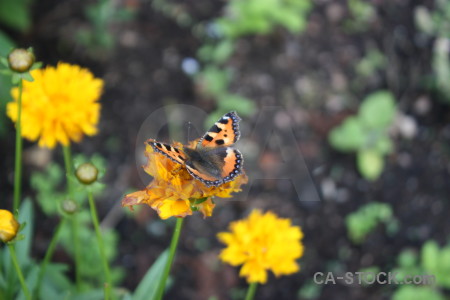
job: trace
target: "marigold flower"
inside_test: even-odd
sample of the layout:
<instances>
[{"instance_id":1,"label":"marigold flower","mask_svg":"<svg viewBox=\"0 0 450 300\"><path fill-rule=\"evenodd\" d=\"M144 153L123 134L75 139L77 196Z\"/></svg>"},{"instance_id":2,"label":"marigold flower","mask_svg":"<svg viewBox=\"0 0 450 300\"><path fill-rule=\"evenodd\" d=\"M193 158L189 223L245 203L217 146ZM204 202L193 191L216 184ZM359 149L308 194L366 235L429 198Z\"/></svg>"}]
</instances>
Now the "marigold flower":
<instances>
[{"instance_id":1,"label":"marigold flower","mask_svg":"<svg viewBox=\"0 0 450 300\"><path fill-rule=\"evenodd\" d=\"M232 181L227 182L217 187L212 186L208 187L201 182L193 178L188 172L184 166L173 161L161 154L154 151L150 145L146 145L145 154L148 160L143 169L154 178L144 190L136 192L126 195L122 201L122 206L127 206L131 208L133 205L142 204L147 204L157 211L161 219L166 219L173 216L178 217L184 217L188 215L192 215L193 211L201 211L204 217L211 217L215 205L212 199L215 196L223 198L228 198L232 196L231 193L241 191L241 185L247 183L248 179L246 175L242 174L238 176ZM182 150L184 146L180 143L174 143L174 147ZM195 145L197 141L193 141L191 145Z\"/></svg>"},{"instance_id":2,"label":"marigold flower","mask_svg":"<svg viewBox=\"0 0 450 300\"><path fill-rule=\"evenodd\" d=\"M39 139L39 146L54 148L57 143L67 146L71 141L79 142L85 134L91 136L97 133L97 126L101 104L97 102L101 94L103 86L103 80L94 77L90 71L79 66L65 63L58 63L57 67L49 67L29 72L35 80L33 82L23 81L22 108L22 136L32 141ZM12 90L12 95L15 100L7 104L7 115L16 123L18 109L17 102L19 94L18 87Z\"/></svg>"},{"instance_id":3,"label":"marigold flower","mask_svg":"<svg viewBox=\"0 0 450 300\"><path fill-rule=\"evenodd\" d=\"M303 234L300 227L291 225L291 219L286 219L278 218L274 213L270 212L263 214L258 210L254 210L247 219L232 222L229 226L231 232L222 232L218 234L219 240L228 246L221 251L219 258L223 261L233 266L243 265L240 271L240 276L245 277L249 283L259 282L264 284L267 280L267 271L270 270L277 276L291 274L299 271L300 268L296 260L302 256L304 249L301 241Z\"/></svg>"},{"instance_id":4,"label":"marigold flower","mask_svg":"<svg viewBox=\"0 0 450 300\"><path fill-rule=\"evenodd\" d=\"M4 242L8 242L12 240L16 235L19 229L19 224L14 217L14 216L10 211L6 210L0 210L0 240Z\"/></svg>"}]
</instances>

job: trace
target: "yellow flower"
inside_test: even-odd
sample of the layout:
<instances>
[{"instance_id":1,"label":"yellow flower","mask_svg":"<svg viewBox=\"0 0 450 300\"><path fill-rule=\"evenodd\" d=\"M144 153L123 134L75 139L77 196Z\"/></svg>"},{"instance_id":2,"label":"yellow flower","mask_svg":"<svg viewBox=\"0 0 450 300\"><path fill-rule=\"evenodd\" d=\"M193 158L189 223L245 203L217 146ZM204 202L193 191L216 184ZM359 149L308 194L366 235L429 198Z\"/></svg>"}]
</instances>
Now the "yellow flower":
<instances>
[{"instance_id":1,"label":"yellow flower","mask_svg":"<svg viewBox=\"0 0 450 300\"><path fill-rule=\"evenodd\" d=\"M218 239L228 246L221 251L219 258L223 261L233 266L243 265L240 271L240 276L245 277L249 283L257 282L264 283L267 281L267 271L270 270L277 276L291 274L299 271L299 266L296 260L302 256L304 249L301 241L303 234L300 227L291 225L291 219L286 219L278 218L274 213L270 212L263 214L258 210L254 210L247 219L232 222L229 227L231 232L222 232L218 234Z\"/></svg>"},{"instance_id":2,"label":"yellow flower","mask_svg":"<svg viewBox=\"0 0 450 300\"><path fill-rule=\"evenodd\" d=\"M217 187L208 187L191 176L183 165L174 162L162 154L155 152L151 146L147 144L145 154L148 160L144 168L147 173L154 177L153 181L143 190L126 195L122 201L122 206L127 206L131 208L133 205L142 204L147 204L157 211L161 219L166 219L173 216L178 217L184 217L188 215L192 215L193 211L201 211L204 217L211 216L215 205L212 199L215 196L223 198L232 197L231 193L241 191L240 186L248 181L246 174L239 175L232 181L227 182ZM184 146L180 143L176 143L172 146L182 150ZM196 144L195 140L192 145Z\"/></svg>"},{"instance_id":3,"label":"yellow flower","mask_svg":"<svg viewBox=\"0 0 450 300\"><path fill-rule=\"evenodd\" d=\"M94 77L90 71L75 65L60 62L56 67L34 70L30 72L34 80L33 82L23 81L22 110L22 136L32 141L39 139L39 146L54 148L57 143L68 145L70 141L79 142L85 134L91 136L97 133L96 126L99 120L100 104L97 102L101 94L103 86L103 81ZM7 104L7 114L15 123L17 120L17 113L18 107L17 102L19 94L18 88L13 88L12 93L14 101Z\"/></svg>"},{"instance_id":4,"label":"yellow flower","mask_svg":"<svg viewBox=\"0 0 450 300\"><path fill-rule=\"evenodd\" d=\"M7 210L0 210L0 238L3 242L7 242L11 240L15 237L17 233L19 228L19 224L15 219L12 213Z\"/></svg>"}]
</instances>

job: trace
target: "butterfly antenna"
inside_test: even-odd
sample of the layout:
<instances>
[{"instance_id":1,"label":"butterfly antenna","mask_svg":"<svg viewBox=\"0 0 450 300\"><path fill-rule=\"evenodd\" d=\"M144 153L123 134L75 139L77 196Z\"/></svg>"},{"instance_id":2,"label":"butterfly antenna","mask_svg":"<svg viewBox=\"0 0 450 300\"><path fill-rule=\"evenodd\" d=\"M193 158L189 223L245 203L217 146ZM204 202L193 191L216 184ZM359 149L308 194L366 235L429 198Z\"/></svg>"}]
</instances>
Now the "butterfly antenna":
<instances>
[{"instance_id":1,"label":"butterfly antenna","mask_svg":"<svg viewBox=\"0 0 450 300\"><path fill-rule=\"evenodd\" d=\"M192 124L189 120L187 123L187 143L191 142L190 141L190 133L192 125Z\"/></svg>"}]
</instances>

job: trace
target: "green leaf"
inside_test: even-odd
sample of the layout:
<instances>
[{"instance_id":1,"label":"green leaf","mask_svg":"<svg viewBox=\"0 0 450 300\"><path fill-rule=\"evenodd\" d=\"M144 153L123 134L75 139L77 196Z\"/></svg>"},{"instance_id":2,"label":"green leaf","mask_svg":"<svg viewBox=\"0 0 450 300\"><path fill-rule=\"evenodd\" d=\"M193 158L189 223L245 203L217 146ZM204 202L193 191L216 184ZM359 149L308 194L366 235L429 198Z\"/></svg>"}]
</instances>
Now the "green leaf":
<instances>
[{"instance_id":1,"label":"green leaf","mask_svg":"<svg viewBox=\"0 0 450 300\"><path fill-rule=\"evenodd\" d=\"M376 151L370 150L362 150L357 152L357 162L358 168L362 175L367 179L372 181L378 179L378 178L383 170L384 166L384 159L382 155Z\"/></svg>"},{"instance_id":2,"label":"green leaf","mask_svg":"<svg viewBox=\"0 0 450 300\"><path fill-rule=\"evenodd\" d=\"M222 94L226 93L227 88L230 80L230 74L228 71L220 69L216 67L211 66L206 68L196 76L197 81L199 82L201 86L209 95L217 97Z\"/></svg>"},{"instance_id":3,"label":"green leaf","mask_svg":"<svg viewBox=\"0 0 450 300\"><path fill-rule=\"evenodd\" d=\"M15 43L2 31L0 31L0 56L6 57L11 51L15 46ZM4 60L2 63L4 64ZM1 3L0 5L1 7Z\"/></svg>"},{"instance_id":4,"label":"green leaf","mask_svg":"<svg viewBox=\"0 0 450 300\"><path fill-rule=\"evenodd\" d=\"M438 269L440 264L439 253L439 248L438 244L434 241L427 241L423 247L422 246L421 258L421 262L424 269L432 274Z\"/></svg>"},{"instance_id":5,"label":"green leaf","mask_svg":"<svg viewBox=\"0 0 450 300\"><path fill-rule=\"evenodd\" d=\"M341 125L333 129L329 134L328 139L331 145L338 150L346 152L351 151L357 150L363 147L366 137L362 127L357 118L353 117L348 117Z\"/></svg>"},{"instance_id":6,"label":"green leaf","mask_svg":"<svg viewBox=\"0 0 450 300\"><path fill-rule=\"evenodd\" d=\"M74 290L74 286L65 273L69 270L68 266L63 264L50 263L47 267L42 283L40 294L40 299L64 299L65 296L73 290Z\"/></svg>"},{"instance_id":7,"label":"green leaf","mask_svg":"<svg viewBox=\"0 0 450 300\"><path fill-rule=\"evenodd\" d=\"M30 73L28 72L23 73L21 75L22 79L30 82L33 82L34 80Z\"/></svg>"},{"instance_id":8,"label":"green leaf","mask_svg":"<svg viewBox=\"0 0 450 300\"><path fill-rule=\"evenodd\" d=\"M405 268L413 267L416 265L417 261L417 255L414 251L410 250L405 250L401 252L397 259L400 266L400 267Z\"/></svg>"},{"instance_id":9,"label":"green leaf","mask_svg":"<svg viewBox=\"0 0 450 300\"><path fill-rule=\"evenodd\" d=\"M12 99L10 92L10 91L13 86L11 82L11 75L4 74L0 74L0 137L3 136L7 132L8 128L7 124L10 122L6 115L6 106L7 102L11 101ZM1 40L0 43L1 45Z\"/></svg>"},{"instance_id":10,"label":"green leaf","mask_svg":"<svg viewBox=\"0 0 450 300\"><path fill-rule=\"evenodd\" d=\"M43 63L41 62L35 62L30 69L30 71L33 70L40 69L43 65Z\"/></svg>"},{"instance_id":11,"label":"green leaf","mask_svg":"<svg viewBox=\"0 0 450 300\"><path fill-rule=\"evenodd\" d=\"M143 279L142 279L135 292L132 299L135 300L154 300L157 290L159 282L159 278L161 277L169 255L169 251L165 250L158 258L147 272Z\"/></svg>"},{"instance_id":12,"label":"green leaf","mask_svg":"<svg viewBox=\"0 0 450 300\"><path fill-rule=\"evenodd\" d=\"M376 71L382 69L386 64L386 59L384 55L379 50L375 48L371 48L365 56L360 60L356 66L356 73L362 77L368 77L373 76Z\"/></svg>"},{"instance_id":13,"label":"green leaf","mask_svg":"<svg viewBox=\"0 0 450 300\"><path fill-rule=\"evenodd\" d=\"M446 274L447 279L448 278L450 274L450 247L444 247L441 251L439 264L441 269L445 271L443 272L449 272L447 273Z\"/></svg>"},{"instance_id":14,"label":"green leaf","mask_svg":"<svg viewBox=\"0 0 450 300\"><path fill-rule=\"evenodd\" d=\"M15 246L18 260L21 267L23 267L30 263L31 259L30 257L31 245L33 240L34 224L34 212L32 202L27 198L20 207L19 211L18 222L21 223L27 223L27 224L21 233L25 236L24 240L18 242Z\"/></svg>"},{"instance_id":15,"label":"green leaf","mask_svg":"<svg viewBox=\"0 0 450 300\"><path fill-rule=\"evenodd\" d=\"M13 85L15 85L19 84L20 80L21 80L21 76L19 74L15 73L14 72L11 78L11 81Z\"/></svg>"},{"instance_id":16,"label":"green leaf","mask_svg":"<svg viewBox=\"0 0 450 300\"><path fill-rule=\"evenodd\" d=\"M315 282L311 280L307 282L299 289L297 294L299 299L304 299L306 300L311 299L311 300L319 298L321 293L322 287L321 285L315 283Z\"/></svg>"},{"instance_id":17,"label":"green leaf","mask_svg":"<svg viewBox=\"0 0 450 300\"><path fill-rule=\"evenodd\" d=\"M36 192L36 199L39 205L45 214L49 216L57 214L61 200L64 198L65 194L60 192L57 192L57 188L61 183L64 177L64 171L57 163L51 162L47 167L45 171L37 172L32 173L31 178L31 185Z\"/></svg>"},{"instance_id":18,"label":"green leaf","mask_svg":"<svg viewBox=\"0 0 450 300\"><path fill-rule=\"evenodd\" d=\"M238 112L238 114L245 116L250 115L255 112L256 108L255 103L251 100L247 98L234 94L226 94L221 96L218 100L218 104L222 112L226 112L234 110Z\"/></svg>"},{"instance_id":19,"label":"green leaf","mask_svg":"<svg viewBox=\"0 0 450 300\"><path fill-rule=\"evenodd\" d=\"M405 286L401 286L399 289L397 289L393 295L392 300L421 300L425 299L430 300L445 300L445 298L440 292L436 290L431 287L423 286L414 286L409 285Z\"/></svg>"},{"instance_id":20,"label":"green leaf","mask_svg":"<svg viewBox=\"0 0 450 300\"><path fill-rule=\"evenodd\" d=\"M396 110L395 100L391 92L385 91L378 91L367 96L361 105L359 112L359 118L362 122L365 125L369 128L385 128L389 126L393 122Z\"/></svg>"},{"instance_id":21,"label":"green leaf","mask_svg":"<svg viewBox=\"0 0 450 300\"><path fill-rule=\"evenodd\" d=\"M376 143L374 147L374 151L375 150L381 154L388 154L392 152L393 150L393 145L391 140L387 135L387 133L384 134L386 135L379 135L379 137L376 141Z\"/></svg>"},{"instance_id":22,"label":"green leaf","mask_svg":"<svg viewBox=\"0 0 450 300\"><path fill-rule=\"evenodd\" d=\"M0 3L0 22L14 29L21 31L25 31L29 28L31 24L30 5L30 1L24 0L2 0Z\"/></svg>"},{"instance_id":23,"label":"green leaf","mask_svg":"<svg viewBox=\"0 0 450 300\"><path fill-rule=\"evenodd\" d=\"M234 50L234 45L233 41L229 39L224 39L226 40L223 40L217 45L213 48L212 56L212 60L216 63L220 64L225 62L230 57Z\"/></svg>"},{"instance_id":24,"label":"green leaf","mask_svg":"<svg viewBox=\"0 0 450 300\"><path fill-rule=\"evenodd\" d=\"M82 292L70 298L72 300L95 300L104 299L104 290L102 289L94 289L84 292Z\"/></svg>"}]
</instances>

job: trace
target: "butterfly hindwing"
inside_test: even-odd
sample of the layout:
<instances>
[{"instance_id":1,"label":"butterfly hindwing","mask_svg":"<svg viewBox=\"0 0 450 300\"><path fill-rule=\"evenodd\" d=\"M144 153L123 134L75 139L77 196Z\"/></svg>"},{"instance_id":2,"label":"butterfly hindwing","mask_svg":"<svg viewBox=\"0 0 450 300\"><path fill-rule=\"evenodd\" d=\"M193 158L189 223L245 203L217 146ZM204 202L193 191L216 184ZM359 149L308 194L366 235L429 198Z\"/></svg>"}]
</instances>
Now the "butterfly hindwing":
<instances>
[{"instance_id":1,"label":"butterfly hindwing","mask_svg":"<svg viewBox=\"0 0 450 300\"><path fill-rule=\"evenodd\" d=\"M180 164L184 164L186 160L186 156L184 152L170 145L162 143L160 143L154 140L151 139L147 141L152 147L155 151L164 155L169 158L175 162Z\"/></svg>"},{"instance_id":2,"label":"butterfly hindwing","mask_svg":"<svg viewBox=\"0 0 450 300\"><path fill-rule=\"evenodd\" d=\"M242 173L243 160L242 155L238 150L231 147L217 147L213 148L201 148L198 150L191 149L187 150L188 159L186 162L186 168L193 177L201 181L208 186L218 186L224 183L232 180L237 176Z\"/></svg>"},{"instance_id":3,"label":"butterfly hindwing","mask_svg":"<svg viewBox=\"0 0 450 300\"><path fill-rule=\"evenodd\" d=\"M221 175L223 179L223 182L227 182L232 180L238 175L242 173L243 159L243 157L239 150L235 149L231 147L228 147L226 151L226 155L224 159L224 164L222 169L222 173Z\"/></svg>"},{"instance_id":4,"label":"butterfly hindwing","mask_svg":"<svg viewBox=\"0 0 450 300\"><path fill-rule=\"evenodd\" d=\"M194 177L196 179L202 182L207 186L213 186L211 185L217 186L223 183L221 179L218 179L202 172L200 171L196 168L192 166L186 165L186 168L190 175Z\"/></svg>"},{"instance_id":5,"label":"butterfly hindwing","mask_svg":"<svg viewBox=\"0 0 450 300\"><path fill-rule=\"evenodd\" d=\"M208 131L200 140L197 147L212 147L229 146L235 143L240 138L239 123L240 119L236 112L233 111L226 114L219 119Z\"/></svg>"}]
</instances>

